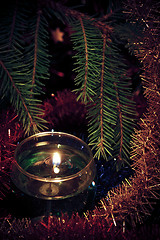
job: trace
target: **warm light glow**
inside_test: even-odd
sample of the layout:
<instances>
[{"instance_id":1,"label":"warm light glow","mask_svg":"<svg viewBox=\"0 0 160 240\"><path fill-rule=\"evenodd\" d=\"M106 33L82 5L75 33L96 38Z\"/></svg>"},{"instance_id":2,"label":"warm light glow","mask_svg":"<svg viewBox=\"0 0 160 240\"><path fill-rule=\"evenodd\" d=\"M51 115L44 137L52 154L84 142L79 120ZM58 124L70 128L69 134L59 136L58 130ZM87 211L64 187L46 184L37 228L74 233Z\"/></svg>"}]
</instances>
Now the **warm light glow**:
<instances>
[{"instance_id":1,"label":"warm light glow","mask_svg":"<svg viewBox=\"0 0 160 240\"><path fill-rule=\"evenodd\" d=\"M34 145L37 147L44 146L48 144L48 142L46 141L42 141L44 142L39 142Z\"/></svg>"},{"instance_id":2,"label":"warm light glow","mask_svg":"<svg viewBox=\"0 0 160 240\"><path fill-rule=\"evenodd\" d=\"M55 167L53 168L54 172L54 173L58 174L60 171L61 170L57 167Z\"/></svg>"},{"instance_id":3,"label":"warm light glow","mask_svg":"<svg viewBox=\"0 0 160 240\"><path fill-rule=\"evenodd\" d=\"M52 157L53 165L59 165L61 162L61 157L59 153L58 152L54 152L56 153L53 153L53 159Z\"/></svg>"}]
</instances>

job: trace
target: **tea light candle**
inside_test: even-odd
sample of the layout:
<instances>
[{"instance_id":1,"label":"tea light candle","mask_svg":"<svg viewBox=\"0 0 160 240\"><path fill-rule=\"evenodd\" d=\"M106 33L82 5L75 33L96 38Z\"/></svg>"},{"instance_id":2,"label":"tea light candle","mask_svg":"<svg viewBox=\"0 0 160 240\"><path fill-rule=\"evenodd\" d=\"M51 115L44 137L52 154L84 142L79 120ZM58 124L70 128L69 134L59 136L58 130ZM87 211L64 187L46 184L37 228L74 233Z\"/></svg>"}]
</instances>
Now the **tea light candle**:
<instances>
[{"instance_id":1,"label":"tea light candle","mask_svg":"<svg viewBox=\"0 0 160 240\"><path fill-rule=\"evenodd\" d=\"M15 185L21 190L29 195L40 198L50 200L55 199L62 199L70 197L76 195L81 192L85 190L91 183L95 177L96 173L96 169L93 157L91 151L86 143L80 139L72 135L64 133L52 132L44 132L32 136L26 139L19 144L15 152L15 160L12 166L11 177Z\"/></svg>"},{"instance_id":2,"label":"tea light candle","mask_svg":"<svg viewBox=\"0 0 160 240\"><path fill-rule=\"evenodd\" d=\"M58 194L59 190L57 186L54 184L50 182L50 183L43 184L39 189L39 192L43 195L47 196L49 195L56 196L54 195ZM57 174L60 172L60 168L58 167L61 162L61 158L59 153L57 152L56 151L53 155L52 161L53 165L53 167L51 169L51 176L54 176L54 173Z\"/></svg>"}]
</instances>

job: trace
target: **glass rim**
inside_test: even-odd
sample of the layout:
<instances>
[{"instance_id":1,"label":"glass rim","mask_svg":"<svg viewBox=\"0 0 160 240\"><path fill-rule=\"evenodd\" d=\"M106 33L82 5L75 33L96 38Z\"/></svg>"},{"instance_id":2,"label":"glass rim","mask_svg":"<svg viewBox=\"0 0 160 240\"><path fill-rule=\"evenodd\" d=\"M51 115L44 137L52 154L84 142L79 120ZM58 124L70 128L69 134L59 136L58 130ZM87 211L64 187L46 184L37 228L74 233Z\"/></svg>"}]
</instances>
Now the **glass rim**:
<instances>
[{"instance_id":1,"label":"glass rim","mask_svg":"<svg viewBox=\"0 0 160 240\"><path fill-rule=\"evenodd\" d=\"M39 180L43 182L53 182L51 183L58 182L62 182L64 181L73 179L77 177L77 176L80 177L86 170L94 161L93 155L91 150L87 143L85 142L81 139L76 136L73 135L68 133L62 132L58 132L46 131L48 132L43 132L37 133L26 138L19 143L16 148L14 154L14 162L17 166L20 171L25 175L28 177L33 178L31 179ZM48 178L40 177L30 173L23 169L18 163L16 158L17 154L21 147L25 142L29 142L32 139L46 135L53 135L51 134L56 135L64 135L68 137L71 137L76 140L80 142L85 146L88 151L89 155L89 159L90 159L87 165L82 169L78 172L74 174L64 177Z\"/></svg>"}]
</instances>

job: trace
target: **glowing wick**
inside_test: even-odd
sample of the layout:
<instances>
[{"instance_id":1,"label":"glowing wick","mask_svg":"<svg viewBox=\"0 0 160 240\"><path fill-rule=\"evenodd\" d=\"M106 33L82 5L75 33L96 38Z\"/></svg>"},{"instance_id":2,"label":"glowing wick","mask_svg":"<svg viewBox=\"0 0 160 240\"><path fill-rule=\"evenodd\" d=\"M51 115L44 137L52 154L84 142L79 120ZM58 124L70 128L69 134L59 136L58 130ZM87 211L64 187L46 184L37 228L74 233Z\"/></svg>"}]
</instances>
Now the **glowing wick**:
<instances>
[{"instance_id":1,"label":"glowing wick","mask_svg":"<svg viewBox=\"0 0 160 240\"><path fill-rule=\"evenodd\" d=\"M61 158L59 153L57 152L56 151L53 155L52 162L53 160L53 170L56 174L60 172L60 170L58 166L61 162Z\"/></svg>"},{"instance_id":2,"label":"glowing wick","mask_svg":"<svg viewBox=\"0 0 160 240\"><path fill-rule=\"evenodd\" d=\"M54 172L54 173L58 174L60 171L61 170L57 167L55 167L53 168Z\"/></svg>"}]
</instances>

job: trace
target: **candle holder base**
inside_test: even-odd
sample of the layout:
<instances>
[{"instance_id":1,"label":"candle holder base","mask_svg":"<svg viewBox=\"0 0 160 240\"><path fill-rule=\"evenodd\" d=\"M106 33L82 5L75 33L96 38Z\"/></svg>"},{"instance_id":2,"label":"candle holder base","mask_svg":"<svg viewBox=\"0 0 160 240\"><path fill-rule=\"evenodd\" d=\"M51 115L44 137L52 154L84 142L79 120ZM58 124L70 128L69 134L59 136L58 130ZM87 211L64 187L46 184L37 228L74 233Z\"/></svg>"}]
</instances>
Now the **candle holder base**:
<instances>
[{"instance_id":1,"label":"candle holder base","mask_svg":"<svg viewBox=\"0 0 160 240\"><path fill-rule=\"evenodd\" d=\"M92 183L87 189L80 193L72 197L66 199L52 200L39 199L35 197L30 196L26 194L21 191L12 183L12 188L13 190L7 198L7 206L9 206L9 210L11 214L13 217L22 219L23 218L29 218L33 221L35 222L42 218L53 215L59 217L63 214L61 213L66 214L70 217L73 213L78 212L79 215L82 215L82 213L88 210L92 210L93 209L95 205L96 186L93 181Z\"/></svg>"},{"instance_id":2,"label":"candle holder base","mask_svg":"<svg viewBox=\"0 0 160 240\"><path fill-rule=\"evenodd\" d=\"M85 142L74 136L69 134L56 132L44 132L29 137L22 141L17 147L15 151L15 159L12 163L11 168L11 178L16 187L28 195L46 200L55 200L71 198L79 194L87 189L94 179L96 175L96 167L91 150Z\"/></svg>"},{"instance_id":3,"label":"candle holder base","mask_svg":"<svg viewBox=\"0 0 160 240\"><path fill-rule=\"evenodd\" d=\"M15 215L20 215L17 217L28 217L32 219L37 217L55 215L59 216L63 213L67 213L70 217L75 212L82 213L86 210L89 210L94 204L94 197L89 195L95 195L96 186L94 181L96 177L96 167L91 150L87 144L82 140L70 134L58 132L44 132L42 133L38 133L23 140L17 147L14 154L15 158L11 166L11 180L14 185L13 189L16 189L11 197L12 199L11 205Z\"/></svg>"}]
</instances>

